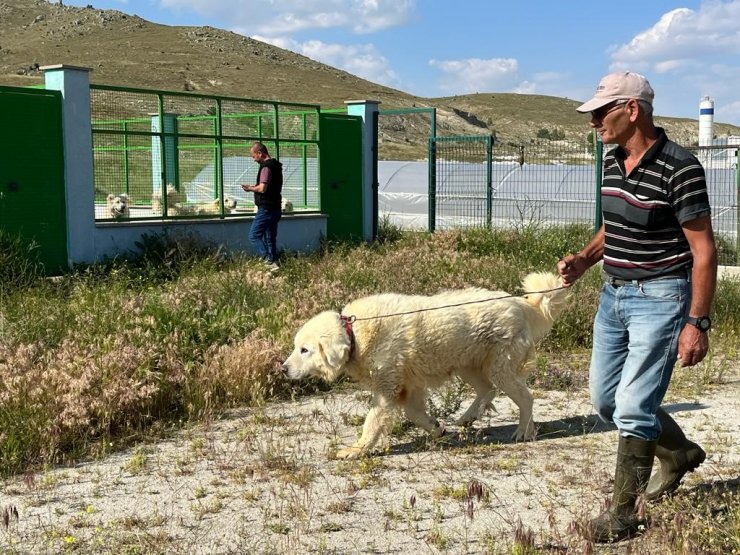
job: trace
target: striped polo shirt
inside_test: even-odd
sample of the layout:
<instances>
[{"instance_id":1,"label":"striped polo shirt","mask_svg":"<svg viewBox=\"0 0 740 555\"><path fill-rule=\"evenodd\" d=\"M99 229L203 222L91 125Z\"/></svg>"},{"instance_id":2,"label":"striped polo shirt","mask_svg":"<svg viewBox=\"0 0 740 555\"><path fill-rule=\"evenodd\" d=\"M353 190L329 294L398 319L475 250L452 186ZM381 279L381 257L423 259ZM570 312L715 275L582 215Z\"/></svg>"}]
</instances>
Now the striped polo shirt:
<instances>
[{"instance_id":1,"label":"striped polo shirt","mask_svg":"<svg viewBox=\"0 0 740 555\"><path fill-rule=\"evenodd\" d=\"M605 156L601 196L605 230L604 271L611 276L623 279L643 279L668 275L692 268L693 260L689 245L680 225L710 213L704 169L696 158L686 150L668 139L663 129L658 127L659 136L629 176L625 176L625 151L619 146Z\"/></svg>"}]
</instances>

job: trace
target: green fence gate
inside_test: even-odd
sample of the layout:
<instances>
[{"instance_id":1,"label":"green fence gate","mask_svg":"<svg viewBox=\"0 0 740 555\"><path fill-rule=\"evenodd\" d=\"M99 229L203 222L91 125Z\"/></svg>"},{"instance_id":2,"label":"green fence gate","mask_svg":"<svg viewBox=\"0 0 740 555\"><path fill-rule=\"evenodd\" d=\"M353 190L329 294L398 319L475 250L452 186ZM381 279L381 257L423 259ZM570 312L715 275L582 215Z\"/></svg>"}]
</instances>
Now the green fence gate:
<instances>
[{"instance_id":1,"label":"green fence gate","mask_svg":"<svg viewBox=\"0 0 740 555\"><path fill-rule=\"evenodd\" d=\"M3 121L4 131L0 136L0 228L11 235L19 236L25 241L38 244L39 259L47 275L55 275L68 266L62 115L61 92L53 91L0 86L0 113Z\"/></svg>"},{"instance_id":2,"label":"green fence gate","mask_svg":"<svg viewBox=\"0 0 740 555\"><path fill-rule=\"evenodd\" d=\"M363 188L362 117L333 113L320 113L320 148L321 154L320 175L321 191L320 189L321 211L329 215L327 223L327 238L332 239L359 239L363 237Z\"/></svg>"}]
</instances>

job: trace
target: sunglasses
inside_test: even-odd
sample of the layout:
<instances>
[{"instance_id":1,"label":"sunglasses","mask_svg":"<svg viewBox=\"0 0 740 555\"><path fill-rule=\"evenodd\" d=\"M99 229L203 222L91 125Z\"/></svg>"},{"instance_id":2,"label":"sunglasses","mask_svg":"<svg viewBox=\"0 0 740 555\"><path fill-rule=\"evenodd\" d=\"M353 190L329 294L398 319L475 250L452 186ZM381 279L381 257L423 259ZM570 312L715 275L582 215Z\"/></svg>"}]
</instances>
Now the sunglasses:
<instances>
[{"instance_id":1,"label":"sunglasses","mask_svg":"<svg viewBox=\"0 0 740 555\"><path fill-rule=\"evenodd\" d=\"M592 118L598 120L602 120L605 116L619 107L630 101L626 100L617 100L598 109L590 112Z\"/></svg>"}]
</instances>

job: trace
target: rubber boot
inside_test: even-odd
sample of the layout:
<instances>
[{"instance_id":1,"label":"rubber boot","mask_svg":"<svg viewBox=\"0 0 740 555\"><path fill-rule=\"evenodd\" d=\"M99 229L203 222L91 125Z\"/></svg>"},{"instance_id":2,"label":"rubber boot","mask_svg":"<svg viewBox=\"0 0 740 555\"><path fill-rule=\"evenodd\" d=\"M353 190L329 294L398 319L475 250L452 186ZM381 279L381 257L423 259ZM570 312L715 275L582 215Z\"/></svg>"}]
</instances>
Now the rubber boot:
<instances>
[{"instance_id":1,"label":"rubber boot","mask_svg":"<svg viewBox=\"0 0 740 555\"><path fill-rule=\"evenodd\" d=\"M657 441L650 441L630 436L620 436L618 448L613 497L609 508L599 516L591 520L587 527L587 538L597 543L612 542L618 541L635 535L640 527L645 522L637 514L635 504L639 495L645 491L651 472Z\"/></svg>"},{"instance_id":2,"label":"rubber boot","mask_svg":"<svg viewBox=\"0 0 740 555\"><path fill-rule=\"evenodd\" d=\"M654 500L665 494L673 492L679 485L684 475L698 467L706 459L706 454L700 446L688 440L681 429L668 413L659 407L656 413L661 425L662 431L658 441L655 454L660 464L659 468L649 481L645 494L646 499Z\"/></svg>"}]
</instances>

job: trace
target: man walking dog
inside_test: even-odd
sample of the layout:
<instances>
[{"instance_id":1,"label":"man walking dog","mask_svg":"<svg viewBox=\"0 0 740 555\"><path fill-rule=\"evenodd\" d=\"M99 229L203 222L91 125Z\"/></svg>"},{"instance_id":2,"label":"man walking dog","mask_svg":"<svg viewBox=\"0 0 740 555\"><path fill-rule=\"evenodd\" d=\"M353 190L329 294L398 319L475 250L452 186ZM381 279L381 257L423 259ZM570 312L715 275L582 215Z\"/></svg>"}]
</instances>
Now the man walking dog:
<instances>
[{"instance_id":1,"label":"man walking dog","mask_svg":"<svg viewBox=\"0 0 740 555\"><path fill-rule=\"evenodd\" d=\"M683 366L694 366L707 356L711 306L716 286L717 258L704 172L697 158L667 138L663 129L654 125L652 111L654 91L644 76L630 72L618 72L603 77L593 98L576 109L591 114L590 126L600 133L603 143L618 146L605 156L601 195L604 224L583 251L564 257L557 265L565 286L572 285L587 269L602 260L604 281L593 329L593 348L589 380L592 401L600 418L617 426L619 438L613 496L609 509L590 521L585 534L595 542L617 541L635 534L643 523L634 506L640 494L651 500L676 489L684 475L705 461L705 454L700 446L688 440L676 422L660 406L666 392L677 357ZM653 478L649 478L655 455L661 464Z\"/></svg>"}]
</instances>

